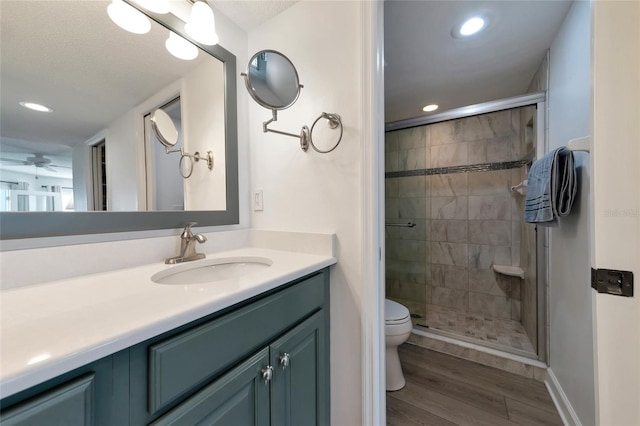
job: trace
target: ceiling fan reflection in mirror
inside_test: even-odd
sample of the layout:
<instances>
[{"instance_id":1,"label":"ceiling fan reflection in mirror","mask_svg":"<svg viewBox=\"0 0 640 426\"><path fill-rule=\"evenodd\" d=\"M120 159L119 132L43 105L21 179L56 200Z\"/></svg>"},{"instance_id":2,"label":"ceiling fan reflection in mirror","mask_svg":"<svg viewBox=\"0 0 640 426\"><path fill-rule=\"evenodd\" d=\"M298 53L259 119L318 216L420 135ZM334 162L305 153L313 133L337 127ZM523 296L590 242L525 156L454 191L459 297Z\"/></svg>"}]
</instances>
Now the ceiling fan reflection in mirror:
<instances>
[{"instance_id":1,"label":"ceiling fan reflection in mirror","mask_svg":"<svg viewBox=\"0 0 640 426\"><path fill-rule=\"evenodd\" d=\"M18 165L24 165L28 166L33 165L37 168L43 168L51 172L60 172L55 168L63 168L68 169L71 167L60 165L52 164L52 160L50 158L46 158L43 154L34 153L33 156L26 157L26 159L24 160L8 158L0 158L0 162Z\"/></svg>"}]
</instances>

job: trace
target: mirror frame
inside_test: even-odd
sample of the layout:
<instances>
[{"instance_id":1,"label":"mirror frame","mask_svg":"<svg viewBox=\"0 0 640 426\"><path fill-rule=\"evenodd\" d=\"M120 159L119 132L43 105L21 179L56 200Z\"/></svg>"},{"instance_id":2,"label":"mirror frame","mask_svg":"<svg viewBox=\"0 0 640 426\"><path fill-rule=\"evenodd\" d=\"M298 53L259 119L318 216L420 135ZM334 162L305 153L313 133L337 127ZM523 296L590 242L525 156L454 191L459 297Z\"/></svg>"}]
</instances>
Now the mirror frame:
<instances>
[{"instance_id":1,"label":"mirror frame","mask_svg":"<svg viewBox=\"0 0 640 426\"><path fill-rule=\"evenodd\" d=\"M110 233L182 228L187 222L198 222L198 226L209 226L239 224L238 148L236 56L219 45L207 46L196 42L187 35L184 29L185 23L172 14L161 15L146 10L129 0L124 1L139 10L154 21L189 40L203 51L221 61L224 65L225 143L226 183L226 210L214 211L195 210L191 211L177 211L79 212L0 212L0 240Z\"/></svg>"}]
</instances>

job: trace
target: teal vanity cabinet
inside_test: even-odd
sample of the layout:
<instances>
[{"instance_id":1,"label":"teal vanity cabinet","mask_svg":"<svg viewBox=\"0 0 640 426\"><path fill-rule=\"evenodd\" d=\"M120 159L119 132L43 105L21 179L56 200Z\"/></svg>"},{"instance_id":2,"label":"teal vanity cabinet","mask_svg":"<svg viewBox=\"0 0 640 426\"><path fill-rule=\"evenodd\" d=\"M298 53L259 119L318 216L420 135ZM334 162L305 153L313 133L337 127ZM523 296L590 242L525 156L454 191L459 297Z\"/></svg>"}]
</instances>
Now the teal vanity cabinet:
<instances>
[{"instance_id":1,"label":"teal vanity cabinet","mask_svg":"<svg viewBox=\"0 0 640 426\"><path fill-rule=\"evenodd\" d=\"M192 324L131 348L131 424L193 424L199 421L190 416L207 419L206 424L266 424L278 425L295 424L309 424L308 419L312 414L315 420L311 424L328 424L329 360L329 291L328 269L317 273ZM245 423L242 416L252 417L254 422ZM304 422L295 421L302 417Z\"/></svg>"},{"instance_id":2,"label":"teal vanity cabinet","mask_svg":"<svg viewBox=\"0 0 640 426\"><path fill-rule=\"evenodd\" d=\"M0 425L5 426L15 425L28 426L107 426L128 424L129 399L128 394L129 385L128 368L129 359L128 352L124 351L104 358L4 399L0 403Z\"/></svg>"},{"instance_id":3,"label":"teal vanity cabinet","mask_svg":"<svg viewBox=\"0 0 640 426\"><path fill-rule=\"evenodd\" d=\"M67 388L54 388L56 393L68 396L63 408L58 399L44 398L41 387L21 394L3 401L1 423L18 409L39 407L43 414L52 407L60 411L77 413L78 421L40 421L51 417L33 417L36 422L15 424L52 425L193 425L198 424L221 425L329 425L329 289L328 268L318 272L148 340L97 362L112 367L93 372L89 365L67 374ZM98 382L119 385L118 389L99 389ZM47 390L55 386L47 381Z\"/></svg>"},{"instance_id":4,"label":"teal vanity cabinet","mask_svg":"<svg viewBox=\"0 0 640 426\"><path fill-rule=\"evenodd\" d=\"M326 383L323 372L324 357L322 340L324 336L323 326L324 312L319 312L282 337L237 366L153 423L154 426L183 425L188 426L197 424L218 425L254 425L258 426L279 425L317 425L328 424L327 400L325 395Z\"/></svg>"}]
</instances>

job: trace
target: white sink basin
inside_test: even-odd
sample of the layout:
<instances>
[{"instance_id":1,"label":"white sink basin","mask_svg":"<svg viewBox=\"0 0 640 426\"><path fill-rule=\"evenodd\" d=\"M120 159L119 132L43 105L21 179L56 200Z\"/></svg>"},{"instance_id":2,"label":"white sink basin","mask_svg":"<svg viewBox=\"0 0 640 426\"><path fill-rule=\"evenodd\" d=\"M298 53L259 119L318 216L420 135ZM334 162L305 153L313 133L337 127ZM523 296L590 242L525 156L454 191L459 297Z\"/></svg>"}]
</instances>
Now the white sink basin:
<instances>
[{"instance_id":1,"label":"white sink basin","mask_svg":"<svg viewBox=\"0 0 640 426\"><path fill-rule=\"evenodd\" d=\"M229 257L227 258L204 259L189 263L185 263L157 273L150 278L154 283L174 285L203 284L225 280L234 279L266 269L272 265L272 260L264 257Z\"/></svg>"}]
</instances>

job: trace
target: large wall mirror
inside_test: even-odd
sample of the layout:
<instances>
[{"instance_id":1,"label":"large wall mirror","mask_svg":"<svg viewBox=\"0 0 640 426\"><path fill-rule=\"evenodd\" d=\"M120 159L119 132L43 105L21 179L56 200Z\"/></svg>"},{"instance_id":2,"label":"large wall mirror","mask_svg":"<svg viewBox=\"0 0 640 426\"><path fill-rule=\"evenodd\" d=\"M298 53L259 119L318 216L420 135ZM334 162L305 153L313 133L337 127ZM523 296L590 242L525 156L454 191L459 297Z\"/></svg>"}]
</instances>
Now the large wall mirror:
<instances>
[{"instance_id":1,"label":"large wall mirror","mask_svg":"<svg viewBox=\"0 0 640 426\"><path fill-rule=\"evenodd\" d=\"M0 236L5 239L172 228L179 228L186 222L196 221L202 226L238 224L236 57L219 45L207 46L192 42L191 59L178 59L165 47L171 31L191 41L184 31L184 22L173 14L155 14L127 1L151 18L151 30L145 34L131 34L113 23L106 11L111 1L23 1L3 0L0 4L1 33L0 178ZM152 116L157 109L164 111L178 128L178 141L171 153L160 143L152 130ZM184 155L182 153L212 153L213 166ZM52 108L50 112L34 111L24 107L28 101ZM193 167L187 178L183 170L186 159Z\"/></svg>"}]
</instances>

